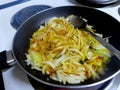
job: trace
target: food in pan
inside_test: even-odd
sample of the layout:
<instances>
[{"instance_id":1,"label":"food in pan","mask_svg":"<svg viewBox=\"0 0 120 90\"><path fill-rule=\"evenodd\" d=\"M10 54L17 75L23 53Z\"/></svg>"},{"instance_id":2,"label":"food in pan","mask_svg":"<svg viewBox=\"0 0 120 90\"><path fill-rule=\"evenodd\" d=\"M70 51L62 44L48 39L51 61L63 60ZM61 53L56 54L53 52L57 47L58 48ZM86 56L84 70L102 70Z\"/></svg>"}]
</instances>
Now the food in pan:
<instances>
[{"instance_id":1,"label":"food in pan","mask_svg":"<svg viewBox=\"0 0 120 90\"><path fill-rule=\"evenodd\" d=\"M44 74L47 74L52 79L60 82L64 84L68 83L73 84L84 82L86 80L91 78L95 80L95 79L99 79L99 75L105 73L107 63L109 62L111 55L109 51L97 41L90 35L88 33L81 29L82 30L75 28L74 27L68 20L68 18L62 17L54 17L46 22L44 26L40 26L39 30L38 30L34 33L30 39L30 45L28 51L26 55L27 59L27 64L33 66L30 68L35 69L40 71ZM108 38L103 38L103 35L98 33L89 25L88 24L86 28L90 30L101 37L102 38L108 41Z\"/></svg>"}]
</instances>

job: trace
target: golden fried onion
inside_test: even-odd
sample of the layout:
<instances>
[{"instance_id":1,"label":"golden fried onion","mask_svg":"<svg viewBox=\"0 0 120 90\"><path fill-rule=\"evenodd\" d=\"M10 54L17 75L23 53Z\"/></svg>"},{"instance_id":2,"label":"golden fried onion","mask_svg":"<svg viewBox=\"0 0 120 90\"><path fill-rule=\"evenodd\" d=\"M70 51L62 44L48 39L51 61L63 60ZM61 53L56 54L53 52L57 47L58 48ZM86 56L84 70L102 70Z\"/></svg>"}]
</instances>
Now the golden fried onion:
<instances>
[{"instance_id":1,"label":"golden fried onion","mask_svg":"<svg viewBox=\"0 0 120 90\"><path fill-rule=\"evenodd\" d=\"M83 82L87 79L91 78L95 79L99 78L99 74L104 74L105 68L106 65L110 57L110 52L98 42L91 36L87 33L82 30L76 29L74 27L70 22L68 22L66 18L62 17L58 18L54 18L45 23L45 26L42 26L33 34L31 39L30 40L30 45L27 55L26 53L27 61L28 63L32 65L32 68L35 69L42 71L43 74L48 74L50 77L51 78L60 82L63 82L64 84L69 83L78 83ZM93 31L95 31L89 26L89 24L87 28ZM103 34L97 34L100 36Z\"/></svg>"}]
</instances>

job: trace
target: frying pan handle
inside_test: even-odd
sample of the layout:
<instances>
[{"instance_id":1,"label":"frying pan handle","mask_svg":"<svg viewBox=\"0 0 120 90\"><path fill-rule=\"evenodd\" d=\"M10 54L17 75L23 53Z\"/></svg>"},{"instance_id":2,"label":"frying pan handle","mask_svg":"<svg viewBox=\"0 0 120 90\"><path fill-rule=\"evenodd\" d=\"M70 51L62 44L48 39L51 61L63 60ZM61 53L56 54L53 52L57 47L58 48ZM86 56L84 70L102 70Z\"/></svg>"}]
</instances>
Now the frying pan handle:
<instances>
[{"instance_id":1,"label":"frying pan handle","mask_svg":"<svg viewBox=\"0 0 120 90\"><path fill-rule=\"evenodd\" d=\"M0 69L0 86L1 90L5 90L3 79L2 72Z\"/></svg>"},{"instance_id":2,"label":"frying pan handle","mask_svg":"<svg viewBox=\"0 0 120 90\"><path fill-rule=\"evenodd\" d=\"M0 51L0 70L2 70L10 67L8 63L7 62L7 56L6 51L2 51L1 53Z\"/></svg>"},{"instance_id":3,"label":"frying pan handle","mask_svg":"<svg viewBox=\"0 0 120 90\"><path fill-rule=\"evenodd\" d=\"M3 79L2 72L2 70L10 67L7 63L6 51L2 51L4 52L0 52L0 86L1 90L5 90Z\"/></svg>"}]
</instances>

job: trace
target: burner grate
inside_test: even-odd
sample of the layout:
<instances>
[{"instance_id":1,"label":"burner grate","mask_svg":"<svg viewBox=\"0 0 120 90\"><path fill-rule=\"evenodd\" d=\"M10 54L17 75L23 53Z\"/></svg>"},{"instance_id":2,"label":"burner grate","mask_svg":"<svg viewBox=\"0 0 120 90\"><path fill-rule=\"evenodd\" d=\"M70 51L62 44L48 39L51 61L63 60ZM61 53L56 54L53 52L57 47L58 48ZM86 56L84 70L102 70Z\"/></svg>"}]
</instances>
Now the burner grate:
<instances>
[{"instance_id":1,"label":"burner grate","mask_svg":"<svg viewBox=\"0 0 120 90\"><path fill-rule=\"evenodd\" d=\"M99 1L95 0L74 0L77 2L83 5L87 6L94 7L98 8L107 6L115 4L119 2L119 0L111 0L105 1L107 0L100 0L102 1L98 0Z\"/></svg>"},{"instance_id":2,"label":"burner grate","mask_svg":"<svg viewBox=\"0 0 120 90\"><path fill-rule=\"evenodd\" d=\"M45 5L32 5L34 6L29 6L25 8L22 9L15 14L12 18L10 23L14 29L15 27L16 31L22 23L27 19L33 15L45 9L51 8L51 6Z\"/></svg>"}]
</instances>

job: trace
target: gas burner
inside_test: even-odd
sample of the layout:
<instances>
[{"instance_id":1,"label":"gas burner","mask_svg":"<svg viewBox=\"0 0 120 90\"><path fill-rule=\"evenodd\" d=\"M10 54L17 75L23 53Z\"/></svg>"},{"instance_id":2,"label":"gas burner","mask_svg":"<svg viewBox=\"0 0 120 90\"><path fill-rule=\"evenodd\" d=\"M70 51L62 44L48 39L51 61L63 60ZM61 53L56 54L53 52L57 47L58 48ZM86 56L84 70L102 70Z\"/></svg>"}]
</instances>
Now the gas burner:
<instances>
[{"instance_id":1,"label":"gas burner","mask_svg":"<svg viewBox=\"0 0 120 90\"><path fill-rule=\"evenodd\" d=\"M39 82L35 80L29 76L28 77L28 78L32 86L35 90L80 90L78 89L71 89L61 88L57 88L50 86L48 86ZM93 90L105 90L106 89L109 84L110 86L110 82L111 84L113 79L110 80L97 87L92 89ZM91 90L90 88L89 90ZM84 88L84 90L85 90L85 89ZM87 90L88 90L88 89L87 88Z\"/></svg>"},{"instance_id":2,"label":"gas burner","mask_svg":"<svg viewBox=\"0 0 120 90\"><path fill-rule=\"evenodd\" d=\"M33 15L45 9L51 8L51 6L45 5L32 5L34 6L29 6L22 9L15 14L12 18L10 24L11 22L12 27L16 29L17 30L20 25L27 19Z\"/></svg>"},{"instance_id":3,"label":"gas burner","mask_svg":"<svg viewBox=\"0 0 120 90\"><path fill-rule=\"evenodd\" d=\"M115 4L119 2L119 0L74 0L77 2L83 5L89 6L92 7L99 7L97 8L102 7L103 7Z\"/></svg>"}]
</instances>

